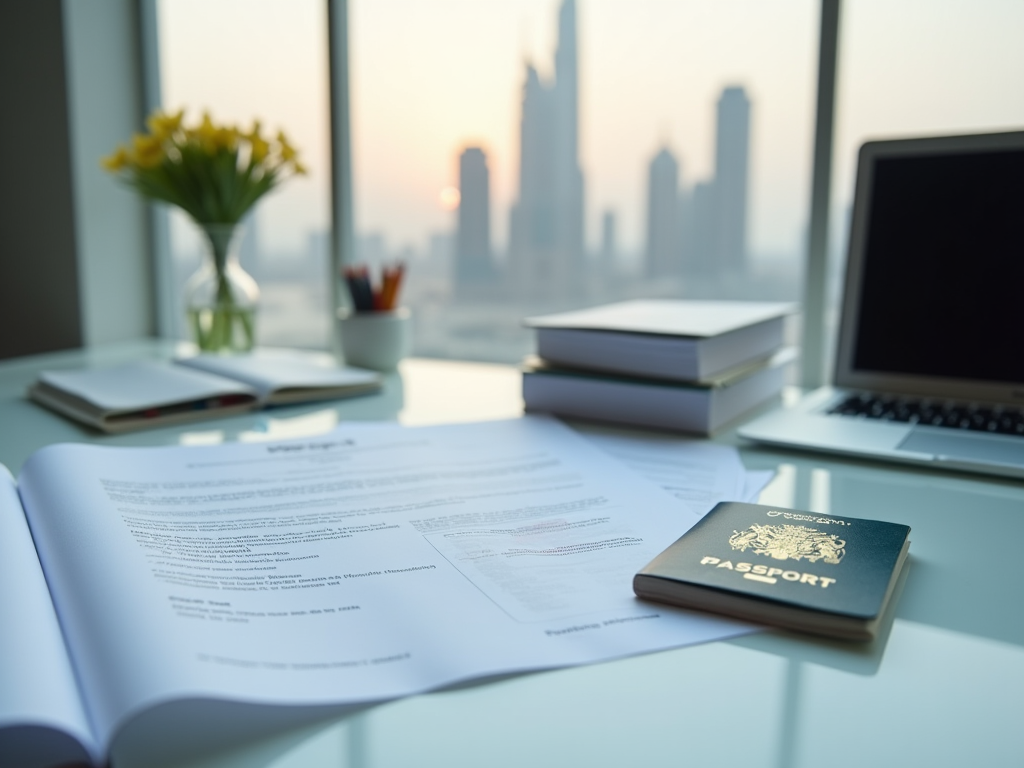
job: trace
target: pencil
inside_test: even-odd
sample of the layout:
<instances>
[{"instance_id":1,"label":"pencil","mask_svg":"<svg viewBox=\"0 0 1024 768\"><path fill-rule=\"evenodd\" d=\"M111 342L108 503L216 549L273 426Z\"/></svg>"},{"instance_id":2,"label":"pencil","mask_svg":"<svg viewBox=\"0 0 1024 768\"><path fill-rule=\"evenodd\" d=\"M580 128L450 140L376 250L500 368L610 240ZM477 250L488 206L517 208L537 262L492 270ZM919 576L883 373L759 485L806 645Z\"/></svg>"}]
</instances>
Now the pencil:
<instances>
[{"instance_id":1,"label":"pencil","mask_svg":"<svg viewBox=\"0 0 1024 768\"><path fill-rule=\"evenodd\" d=\"M369 268L365 265L351 265L343 268L342 273L355 310L359 312L386 311L393 311L397 305L399 292L405 269L404 263L399 262L392 266L384 266L381 271L381 282L375 286L370 276Z\"/></svg>"}]
</instances>

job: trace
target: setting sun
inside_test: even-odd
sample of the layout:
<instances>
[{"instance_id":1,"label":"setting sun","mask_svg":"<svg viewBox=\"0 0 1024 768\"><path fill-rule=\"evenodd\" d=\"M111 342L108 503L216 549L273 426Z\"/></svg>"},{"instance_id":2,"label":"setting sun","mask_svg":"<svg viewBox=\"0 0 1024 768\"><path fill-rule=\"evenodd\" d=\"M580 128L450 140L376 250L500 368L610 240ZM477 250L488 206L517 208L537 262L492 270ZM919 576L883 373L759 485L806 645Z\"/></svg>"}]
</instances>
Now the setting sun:
<instances>
[{"instance_id":1,"label":"setting sun","mask_svg":"<svg viewBox=\"0 0 1024 768\"><path fill-rule=\"evenodd\" d=\"M459 206L461 198L460 191L456 188L449 186L442 189L439 195L439 201L442 208L447 211L455 210Z\"/></svg>"}]
</instances>

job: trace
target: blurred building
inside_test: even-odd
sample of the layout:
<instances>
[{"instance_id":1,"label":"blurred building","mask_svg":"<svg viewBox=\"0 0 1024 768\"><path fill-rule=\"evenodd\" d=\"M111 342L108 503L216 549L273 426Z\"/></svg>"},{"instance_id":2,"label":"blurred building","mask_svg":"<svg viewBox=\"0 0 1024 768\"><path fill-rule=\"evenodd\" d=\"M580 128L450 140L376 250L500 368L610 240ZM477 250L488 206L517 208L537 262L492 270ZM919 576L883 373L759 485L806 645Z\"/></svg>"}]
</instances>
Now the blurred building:
<instances>
[{"instance_id":1,"label":"blurred building","mask_svg":"<svg viewBox=\"0 0 1024 768\"><path fill-rule=\"evenodd\" d=\"M578 135L578 65L575 0L563 0L559 13L558 39L553 82L544 82L533 65L527 65L521 119L519 193L510 218L509 260L514 291L523 297L570 296L580 293L584 266L583 223L583 177L579 162Z\"/></svg>"},{"instance_id":2,"label":"blurred building","mask_svg":"<svg viewBox=\"0 0 1024 768\"><path fill-rule=\"evenodd\" d=\"M745 274L747 269L747 245L750 137L750 102L742 85L724 88L717 105L716 150L715 158L713 248L718 272L728 274Z\"/></svg>"},{"instance_id":3,"label":"blurred building","mask_svg":"<svg viewBox=\"0 0 1024 768\"><path fill-rule=\"evenodd\" d=\"M389 255L386 240L383 233L376 231L357 235L355 247L356 253L355 263L362 264L378 269L389 260Z\"/></svg>"},{"instance_id":4,"label":"blurred building","mask_svg":"<svg viewBox=\"0 0 1024 768\"><path fill-rule=\"evenodd\" d=\"M600 261L603 273L610 276L616 271L618 255L617 215L613 210L606 210L602 216Z\"/></svg>"},{"instance_id":5,"label":"blurred building","mask_svg":"<svg viewBox=\"0 0 1024 768\"><path fill-rule=\"evenodd\" d=\"M648 176L646 251L646 270L649 277L678 277L682 270L681 216L679 189L679 165L673 154L666 148L662 148L650 162Z\"/></svg>"},{"instance_id":6,"label":"blurred building","mask_svg":"<svg viewBox=\"0 0 1024 768\"><path fill-rule=\"evenodd\" d=\"M706 277L715 274L716 264L714 244L715 218L715 186L713 180L696 183L693 188L688 207L688 226L685 231L684 254L684 275Z\"/></svg>"},{"instance_id":7,"label":"blurred building","mask_svg":"<svg viewBox=\"0 0 1024 768\"><path fill-rule=\"evenodd\" d=\"M461 197L457 215L454 279L456 291L462 293L493 284L497 276L492 250L490 216L490 185L486 154L479 147L469 147L462 152L459 161L459 184Z\"/></svg>"}]
</instances>

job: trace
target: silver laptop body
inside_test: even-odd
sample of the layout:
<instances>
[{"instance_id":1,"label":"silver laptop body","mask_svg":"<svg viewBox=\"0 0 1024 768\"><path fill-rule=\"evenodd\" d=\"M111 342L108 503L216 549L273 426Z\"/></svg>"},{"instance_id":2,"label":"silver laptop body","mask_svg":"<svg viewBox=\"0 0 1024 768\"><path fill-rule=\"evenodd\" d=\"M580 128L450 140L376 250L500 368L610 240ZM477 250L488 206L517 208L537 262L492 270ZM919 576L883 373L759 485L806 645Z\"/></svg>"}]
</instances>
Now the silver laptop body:
<instances>
[{"instance_id":1,"label":"silver laptop body","mask_svg":"<svg viewBox=\"0 0 1024 768\"><path fill-rule=\"evenodd\" d=\"M773 412L739 429L739 435L758 442L1024 478L1024 131L993 134L868 142L860 150L833 386L819 389L806 396L796 408Z\"/></svg>"}]
</instances>

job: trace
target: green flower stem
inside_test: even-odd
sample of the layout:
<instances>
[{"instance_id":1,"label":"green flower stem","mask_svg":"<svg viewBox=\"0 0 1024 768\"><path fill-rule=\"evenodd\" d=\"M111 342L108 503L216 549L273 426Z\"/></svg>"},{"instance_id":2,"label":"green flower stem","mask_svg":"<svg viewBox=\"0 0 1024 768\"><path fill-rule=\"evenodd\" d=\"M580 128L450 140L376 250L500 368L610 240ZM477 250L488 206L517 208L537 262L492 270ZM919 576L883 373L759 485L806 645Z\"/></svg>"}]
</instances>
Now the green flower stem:
<instances>
[{"instance_id":1,"label":"green flower stem","mask_svg":"<svg viewBox=\"0 0 1024 768\"><path fill-rule=\"evenodd\" d=\"M234 294L228 272L228 254L235 231L232 226L205 226L204 230L208 236L215 275L213 305L205 308L199 307L191 309L191 321L195 340L201 350L215 352L248 350L254 345L254 309L239 305L239 299Z\"/></svg>"}]
</instances>

